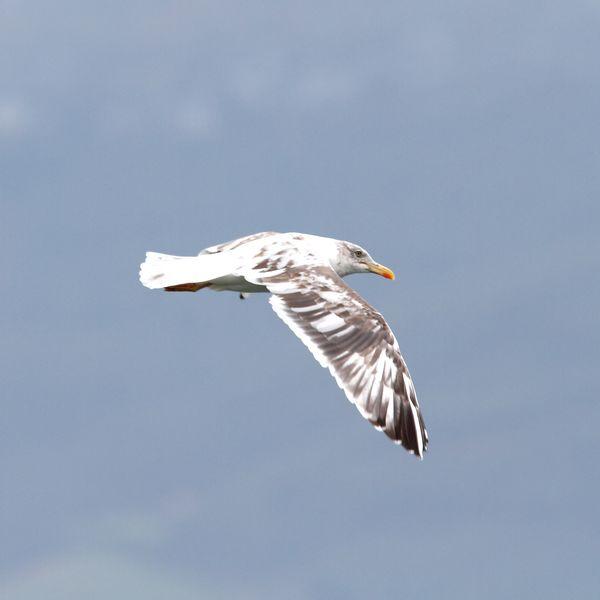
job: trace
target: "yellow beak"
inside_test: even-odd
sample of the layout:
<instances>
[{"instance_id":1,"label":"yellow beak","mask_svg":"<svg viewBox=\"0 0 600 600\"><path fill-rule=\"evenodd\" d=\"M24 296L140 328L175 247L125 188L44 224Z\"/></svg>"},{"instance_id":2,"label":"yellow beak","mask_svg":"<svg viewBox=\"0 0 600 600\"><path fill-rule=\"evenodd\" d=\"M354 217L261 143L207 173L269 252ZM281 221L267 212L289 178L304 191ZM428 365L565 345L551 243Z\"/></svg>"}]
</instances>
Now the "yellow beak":
<instances>
[{"instance_id":1,"label":"yellow beak","mask_svg":"<svg viewBox=\"0 0 600 600\"><path fill-rule=\"evenodd\" d=\"M382 276L388 279L393 280L396 278L392 270L380 264L376 263L370 263L366 266L370 271L374 273Z\"/></svg>"}]
</instances>

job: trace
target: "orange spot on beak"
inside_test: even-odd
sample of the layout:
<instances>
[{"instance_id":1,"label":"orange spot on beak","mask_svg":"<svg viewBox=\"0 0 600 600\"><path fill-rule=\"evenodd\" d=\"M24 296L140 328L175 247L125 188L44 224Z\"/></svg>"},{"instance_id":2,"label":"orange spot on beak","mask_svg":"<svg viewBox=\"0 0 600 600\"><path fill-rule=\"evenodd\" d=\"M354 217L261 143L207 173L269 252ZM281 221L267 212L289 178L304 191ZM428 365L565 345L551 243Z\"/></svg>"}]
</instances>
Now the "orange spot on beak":
<instances>
[{"instance_id":1,"label":"orange spot on beak","mask_svg":"<svg viewBox=\"0 0 600 600\"><path fill-rule=\"evenodd\" d=\"M394 280L395 276L392 270L384 266L377 263L372 263L368 265L369 271L382 276L390 280Z\"/></svg>"}]
</instances>

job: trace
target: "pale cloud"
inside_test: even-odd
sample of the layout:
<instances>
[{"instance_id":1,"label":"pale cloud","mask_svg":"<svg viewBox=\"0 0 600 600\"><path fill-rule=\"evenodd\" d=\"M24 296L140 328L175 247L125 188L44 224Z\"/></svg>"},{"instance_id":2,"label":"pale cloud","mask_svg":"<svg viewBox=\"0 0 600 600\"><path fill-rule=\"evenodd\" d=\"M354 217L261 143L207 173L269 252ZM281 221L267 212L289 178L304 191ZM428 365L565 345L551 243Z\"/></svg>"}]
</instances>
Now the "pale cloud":
<instances>
[{"instance_id":1,"label":"pale cloud","mask_svg":"<svg viewBox=\"0 0 600 600\"><path fill-rule=\"evenodd\" d=\"M271 55L264 57L258 57L253 60L246 60L232 68L229 84L230 92L236 100L244 105L255 108L269 106L273 104L276 96L280 95L281 90L284 86L286 66L283 57L278 55Z\"/></svg>"},{"instance_id":2,"label":"pale cloud","mask_svg":"<svg viewBox=\"0 0 600 600\"><path fill-rule=\"evenodd\" d=\"M96 121L96 126L98 131L101 135L106 137L137 134L147 131L151 121L145 113L133 106L113 105L108 105L101 110ZM155 123L155 118L151 120Z\"/></svg>"},{"instance_id":3,"label":"pale cloud","mask_svg":"<svg viewBox=\"0 0 600 600\"><path fill-rule=\"evenodd\" d=\"M204 139L213 137L217 131L219 126L219 120L217 111L206 102L199 100L192 100L183 102L176 107L173 116L173 124L178 131L188 137Z\"/></svg>"},{"instance_id":4,"label":"pale cloud","mask_svg":"<svg viewBox=\"0 0 600 600\"><path fill-rule=\"evenodd\" d=\"M94 126L99 134L105 138L138 135L176 134L187 138L210 139L216 134L220 126L220 116L213 103L200 100L180 100L169 98L164 98L159 101L155 99L150 100L141 106L123 104L113 105L108 105L99 110L99 114L95 121Z\"/></svg>"},{"instance_id":5,"label":"pale cloud","mask_svg":"<svg viewBox=\"0 0 600 600\"><path fill-rule=\"evenodd\" d=\"M279 600L283 594L286 600L307 600L310 596L303 590L303 586L280 580L276 578L265 582L245 582L211 581L207 578L160 565L122 553L70 551L41 559L12 574L9 579L0 582L0 597L12 600L72 600L76 599L99 600Z\"/></svg>"},{"instance_id":6,"label":"pale cloud","mask_svg":"<svg viewBox=\"0 0 600 600\"><path fill-rule=\"evenodd\" d=\"M353 99L360 92L361 84L361 77L357 74L346 70L323 67L317 67L303 74L297 81L294 92L294 103L304 108L311 108L316 109L343 103Z\"/></svg>"},{"instance_id":7,"label":"pale cloud","mask_svg":"<svg viewBox=\"0 0 600 600\"><path fill-rule=\"evenodd\" d=\"M155 506L141 507L131 510L112 512L100 518L90 527L73 526L72 537L78 544L98 544L112 549L126 547L152 548L157 547L171 538L177 531L178 527L196 519L200 512L202 501L200 494L190 490L183 490L168 494L159 501Z\"/></svg>"},{"instance_id":8,"label":"pale cloud","mask_svg":"<svg viewBox=\"0 0 600 600\"><path fill-rule=\"evenodd\" d=\"M333 66L318 64L301 67L294 65L289 57L274 55L269 57L246 62L232 69L229 88L234 100L248 107L256 109L269 109L274 106L288 111L305 110L319 110L352 100L359 94L367 75L359 71L354 71L343 66Z\"/></svg>"},{"instance_id":9,"label":"pale cloud","mask_svg":"<svg viewBox=\"0 0 600 600\"><path fill-rule=\"evenodd\" d=\"M33 124L33 117L32 112L24 101L14 98L0 98L0 138L12 138L19 137L27 133L31 128Z\"/></svg>"},{"instance_id":10,"label":"pale cloud","mask_svg":"<svg viewBox=\"0 0 600 600\"><path fill-rule=\"evenodd\" d=\"M68 600L80 598L88 600L124 599L131 600L141 599L146 600L200 600L204 598L215 598L214 591L207 590L199 583L188 577L182 578L180 574L157 568L126 556L107 554L73 552L61 555L45 558L12 575L11 579L0 584L0 597L12 600Z\"/></svg>"},{"instance_id":11,"label":"pale cloud","mask_svg":"<svg viewBox=\"0 0 600 600\"><path fill-rule=\"evenodd\" d=\"M402 83L418 87L435 87L444 83L454 76L459 62L459 49L451 28L433 23L415 29L407 34L403 44L397 52L398 63L401 67L401 72L409 80Z\"/></svg>"}]
</instances>

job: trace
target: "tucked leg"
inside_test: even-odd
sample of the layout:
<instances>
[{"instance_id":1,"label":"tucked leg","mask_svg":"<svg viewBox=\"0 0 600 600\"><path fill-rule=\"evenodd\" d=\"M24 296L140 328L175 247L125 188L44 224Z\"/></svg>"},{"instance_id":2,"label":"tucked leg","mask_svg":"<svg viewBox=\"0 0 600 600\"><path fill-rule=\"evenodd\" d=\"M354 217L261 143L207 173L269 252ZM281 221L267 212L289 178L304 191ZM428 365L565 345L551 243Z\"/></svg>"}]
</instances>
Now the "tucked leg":
<instances>
[{"instance_id":1,"label":"tucked leg","mask_svg":"<svg viewBox=\"0 0 600 600\"><path fill-rule=\"evenodd\" d=\"M209 282L203 282L201 283L187 283L170 286L164 288L165 291L174 292L195 292L203 288L210 286L212 284Z\"/></svg>"}]
</instances>

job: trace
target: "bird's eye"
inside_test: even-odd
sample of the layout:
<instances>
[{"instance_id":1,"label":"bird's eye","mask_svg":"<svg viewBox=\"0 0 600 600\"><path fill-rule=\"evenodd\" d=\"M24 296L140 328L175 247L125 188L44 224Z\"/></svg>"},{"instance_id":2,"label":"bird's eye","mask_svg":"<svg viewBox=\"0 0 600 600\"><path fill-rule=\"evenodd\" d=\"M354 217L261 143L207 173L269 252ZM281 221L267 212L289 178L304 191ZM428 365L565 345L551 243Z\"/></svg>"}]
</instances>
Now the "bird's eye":
<instances>
[{"instance_id":1,"label":"bird's eye","mask_svg":"<svg viewBox=\"0 0 600 600\"><path fill-rule=\"evenodd\" d=\"M362 258L364 256L364 252L361 250L358 250L354 251L354 256L357 258Z\"/></svg>"}]
</instances>

